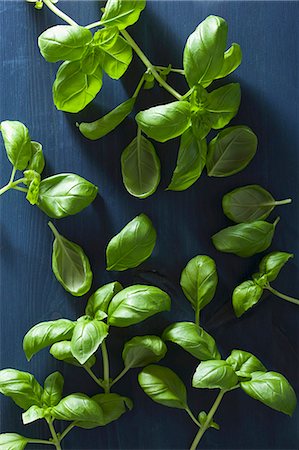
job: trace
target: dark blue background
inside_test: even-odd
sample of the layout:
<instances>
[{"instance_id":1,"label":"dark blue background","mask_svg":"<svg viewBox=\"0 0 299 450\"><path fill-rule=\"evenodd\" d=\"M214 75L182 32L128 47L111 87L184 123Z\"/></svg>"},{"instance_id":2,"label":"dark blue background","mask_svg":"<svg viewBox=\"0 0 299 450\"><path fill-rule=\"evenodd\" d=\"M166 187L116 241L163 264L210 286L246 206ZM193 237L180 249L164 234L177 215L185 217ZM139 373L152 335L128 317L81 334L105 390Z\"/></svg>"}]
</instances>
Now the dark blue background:
<instances>
[{"instance_id":1,"label":"dark blue background","mask_svg":"<svg viewBox=\"0 0 299 450\"><path fill-rule=\"evenodd\" d=\"M213 334L224 357L235 347L255 353L269 369L284 373L299 393L298 375L299 309L268 294L258 306L239 320L234 317L231 307L231 295L233 287L256 270L260 255L247 259L219 253L211 246L210 235L229 224L221 209L221 198L224 193L240 185L259 183L279 199L293 197L293 203L276 211L270 218L282 215L271 249L295 252L295 259L288 264L275 284L278 289L291 295L299 295L298 276L299 239L298 192L299 97L298 86L299 29L299 2L187 1L151 1L131 32L154 64L181 66L181 55L186 38L207 15L216 14L225 18L229 25L229 42L239 42L243 51L243 64L230 79L241 83L242 102L239 114L233 123L251 126L259 138L258 152L253 162L240 174L224 179L202 177L193 187L182 193L164 192L175 165L178 144L176 140L163 144L155 144L162 162L162 183L156 194L144 201L131 197L123 187L120 169L120 154L136 133L133 117L108 137L92 143L81 137L74 124L76 120L95 119L128 97L133 91L144 68L136 57L124 78L119 82L106 79L96 102L77 116L56 111L51 98L51 87L56 71L55 65L45 62L38 52L37 37L45 28L61 22L46 8L38 12L27 2L0 0L1 64L0 119L20 120L28 126L32 139L42 142L47 161L46 173L75 172L98 184L100 194L94 204L82 213L55 223L62 234L81 245L89 255L94 273L93 289L115 278L127 285L138 282L156 284L172 296L172 311L128 329L113 329L108 342L113 375L121 369L120 352L124 341L135 334L160 333L171 321L192 319L194 313L179 288L179 275L188 260L198 254L208 254L216 259L220 279L216 297L202 314L202 325ZM30 206L21 193L14 191L4 195L0 201L1 221L1 368L12 367L32 372L42 382L47 374L58 369L66 378L66 394L80 390L90 394L97 393L97 387L81 369L58 363L44 350L28 364L22 351L22 339L27 330L37 322L63 317L74 319L83 312L86 298L72 298L57 282L51 270L52 235L47 225L47 218L38 208ZM185 413L155 404L143 394L137 383L137 370L133 370L118 385L116 391L134 398L135 409L105 428L73 431L65 440L64 449L187 449L197 430ZM213 449L298 449L298 408L292 419L270 409L248 397L240 390L227 395L216 416L222 430L207 431L200 448ZM158 242L153 255L141 268L117 274L105 272L105 247L109 239L140 212L145 212L153 221L158 233ZM1 432L18 432L25 435L48 438L49 433L45 425L39 422L26 427L21 424L20 411L10 400L1 397ZM99 3L94 1L60 1L58 5L82 25L95 21L99 16ZM165 362L189 384L196 365L195 359L171 345ZM208 409L216 396L216 392L190 390L190 405L194 411ZM141 95L137 109L172 100L166 92L156 88ZM1 184L9 179L10 167L2 147L0 164ZM173 75L168 78L182 93L187 88L179 75Z\"/></svg>"}]
</instances>

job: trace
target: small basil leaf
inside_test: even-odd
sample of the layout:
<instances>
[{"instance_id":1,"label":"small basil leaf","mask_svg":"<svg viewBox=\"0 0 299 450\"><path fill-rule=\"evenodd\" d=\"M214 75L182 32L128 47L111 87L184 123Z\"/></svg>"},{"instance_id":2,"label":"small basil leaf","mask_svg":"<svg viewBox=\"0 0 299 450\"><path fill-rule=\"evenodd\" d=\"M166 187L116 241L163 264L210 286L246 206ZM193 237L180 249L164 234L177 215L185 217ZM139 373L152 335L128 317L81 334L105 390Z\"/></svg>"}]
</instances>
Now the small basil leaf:
<instances>
[{"instance_id":1,"label":"small basil leaf","mask_svg":"<svg viewBox=\"0 0 299 450\"><path fill-rule=\"evenodd\" d=\"M129 341L125 343L124 348L122 354L123 361L126 368L130 368L143 367L149 364L157 362L161 360L165 355L167 351L167 348L163 341L157 336L136 336Z\"/></svg>"},{"instance_id":2,"label":"small basil leaf","mask_svg":"<svg viewBox=\"0 0 299 450\"><path fill-rule=\"evenodd\" d=\"M204 411L201 411L198 416L198 420L203 427L206 423L208 414ZM213 421L211 421L208 427L209 428L213 428L217 430L221 429L220 428L220 426L216 423Z\"/></svg>"},{"instance_id":3,"label":"small basil leaf","mask_svg":"<svg viewBox=\"0 0 299 450\"><path fill-rule=\"evenodd\" d=\"M139 373L138 378L139 383L144 392L155 402L169 407L181 409L187 409L187 392L182 380L171 370L167 367L155 365L150 365L145 368Z\"/></svg>"},{"instance_id":4,"label":"small basil leaf","mask_svg":"<svg viewBox=\"0 0 299 450\"><path fill-rule=\"evenodd\" d=\"M227 38L227 31L228 29L226 21L220 17L211 15L201 22L193 33L189 36L184 50L183 61L184 70L187 81L190 87L194 86L198 83L205 87L209 85L217 75L223 66L224 54Z\"/></svg>"},{"instance_id":5,"label":"small basil leaf","mask_svg":"<svg viewBox=\"0 0 299 450\"><path fill-rule=\"evenodd\" d=\"M145 134L159 142L164 142L181 135L190 125L190 104L186 101L177 101L163 105L156 106L140 112L136 115L136 120L138 125Z\"/></svg>"},{"instance_id":6,"label":"small basil leaf","mask_svg":"<svg viewBox=\"0 0 299 450\"><path fill-rule=\"evenodd\" d=\"M81 211L87 207L96 197L98 190L96 186L78 175L69 173L65 173L52 176L41 181L39 191L39 200L37 206L50 217L58 219L79 213Z\"/></svg>"},{"instance_id":7,"label":"small basil leaf","mask_svg":"<svg viewBox=\"0 0 299 450\"><path fill-rule=\"evenodd\" d=\"M259 371L266 372L267 370L260 360L250 353L245 351L239 350L233 350L230 355L226 360L227 363L231 365L235 372L239 372L242 373L242 376L251 376L252 373Z\"/></svg>"},{"instance_id":8,"label":"small basil leaf","mask_svg":"<svg viewBox=\"0 0 299 450\"><path fill-rule=\"evenodd\" d=\"M96 45L94 48L95 50L96 56L103 70L107 73L109 77L113 79L117 79L121 78L126 71L132 59L132 47L120 36L116 35L116 38L112 45L106 45L107 36L104 37L105 43L102 44L100 36L102 37L102 33L106 34L111 33L113 39L114 39L115 33L114 29L106 29L104 30L99 30Z\"/></svg>"},{"instance_id":9,"label":"small basil leaf","mask_svg":"<svg viewBox=\"0 0 299 450\"><path fill-rule=\"evenodd\" d=\"M260 299L263 293L263 288L251 280L249 280L242 283L234 289L232 298L232 302L235 314L238 318L242 316L245 312L256 304Z\"/></svg>"},{"instance_id":10,"label":"small basil leaf","mask_svg":"<svg viewBox=\"0 0 299 450\"><path fill-rule=\"evenodd\" d=\"M93 275L90 266L89 260L81 247L62 236L53 225L50 221L49 225L55 237L53 244L52 261L52 266L53 272L56 278L66 291L70 293L74 296L81 296L90 290Z\"/></svg>"},{"instance_id":11,"label":"small basil leaf","mask_svg":"<svg viewBox=\"0 0 299 450\"><path fill-rule=\"evenodd\" d=\"M271 244L277 222L276 220L273 224L263 221L256 221L249 223L243 223L228 227L220 231L212 236L212 240L214 245L219 251L227 253L232 253L242 257L248 257L266 250Z\"/></svg>"},{"instance_id":12,"label":"small basil leaf","mask_svg":"<svg viewBox=\"0 0 299 450\"><path fill-rule=\"evenodd\" d=\"M44 348L51 345L56 342L66 340L71 338L73 331L74 323L69 320L65 319L58 319L58 320L39 323L30 329L26 334L23 340L23 349L28 360L28 361L38 352Z\"/></svg>"},{"instance_id":13,"label":"small basil leaf","mask_svg":"<svg viewBox=\"0 0 299 450\"><path fill-rule=\"evenodd\" d=\"M222 67L220 71L215 78L216 79L223 78L230 74L231 73L241 64L242 60L242 53L241 48L238 43L233 43L229 49L224 53L224 59Z\"/></svg>"},{"instance_id":14,"label":"small basil leaf","mask_svg":"<svg viewBox=\"0 0 299 450\"><path fill-rule=\"evenodd\" d=\"M114 296L123 289L122 285L118 282L112 282L102 286L94 292L88 300L87 305L85 311L86 315L91 316L89 317L94 317L97 312L100 311L107 313L108 308L109 304Z\"/></svg>"},{"instance_id":15,"label":"small basil leaf","mask_svg":"<svg viewBox=\"0 0 299 450\"><path fill-rule=\"evenodd\" d=\"M78 361L73 355L71 349L71 342L69 341L63 341L55 343L51 346L50 350L50 354L55 358L58 360L60 360L72 365L78 366L82 366L81 365ZM93 354L85 363L84 365L89 368L93 367L96 362L96 358Z\"/></svg>"},{"instance_id":16,"label":"small basil leaf","mask_svg":"<svg viewBox=\"0 0 299 450\"><path fill-rule=\"evenodd\" d=\"M38 39L38 46L43 57L49 62L56 62L61 60L66 61L73 61L81 59L86 51L88 45L92 40L92 33L87 29L81 26L57 25L48 29L41 34Z\"/></svg>"},{"instance_id":17,"label":"small basil leaf","mask_svg":"<svg viewBox=\"0 0 299 450\"><path fill-rule=\"evenodd\" d=\"M282 412L290 416L292 415L296 407L297 400L296 395L292 387L284 376L275 372L256 372L252 374L252 379L249 381L241 382L240 385L246 394L275 410Z\"/></svg>"},{"instance_id":18,"label":"small basil leaf","mask_svg":"<svg viewBox=\"0 0 299 450\"><path fill-rule=\"evenodd\" d=\"M58 110L72 113L76 113L80 111L92 101L100 90L102 86L102 70L99 65L95 71L89 75L84 73L82 70L80 61L73 61L69 62L64 62L59 68L53 86L53 97L54 103Z\"/></svg>"},{"instance_id":19,"label":"small basil leaf","mask_svg":"<svg viewBox=\"0 0 299 450\"><path fill-rule=\"evenodd\" d=\"M42 399L43 389L37 381L32 374L13 369L4 369L0 371L0 393L11 398L18 406L25 410L29 409L32 405L36 405L42 407Z\"/></svg>"},{"instance_id":20,"label":"small basil leaf","mask_svg":"<svg viewBox=\"0 0 299 450\"><path fill-rule=\"evenodd\" d=\"M240 105L241 98L241 94L240 87L239 83L232 83L221 87L211 92L208 96L207 101L204 107L205 111L209 113L209 119L212 129L219 129L225 127L237 113Z\"/></svg>"},{"instance_id":21,"label":"small basil leaf","mask_svg":"<svg viewBox=\"0 0 299 450\"><path fill-rule=\"evenodd\" d=\"M27 411L22 414L22 420L24 425L31 423L37 420L42 419L45 417L45 411L44 409L39 407L40 406L32 405Z\"/></svg>"},{"instance_id":22,"label":"small basil leaf","mask_svg":"<svg viewBox=\"0 0 299 450\"><path fill-rule=\"evenodd\" d=\"M126 147L121 156L121 165L123 181L128 192L132 195L139 198L146 198L155 192L160 182L160 161L153 145L151 142L139 133L127 147Z\"/></svg>"},{"instance_id":23,"label":"small basil leaf","mask_svg":"<svg viewBox=\"0 0 299 450\"><path fill-rule=\"evenodd\" d=\"M0 434L0 449L3 450L23 450L29 442L30 439L15 433L2 433L4 434Z\"/></svg>"},{"instance_id":24,"label":"small basil leaf","mask_svg":"<svg viewBox=\"0 0 299 450\"><path fill-rule=\"evenodd\" d=\"M56 419L60 420L84 422L91 422L96 424L103 419L103 413L102 409L97 402L93 400L86 395L79 393L77 394L72 394L62 399L57 406L51 408L51 415Z\"/></svg>"},{"instance_id":25,"label":"small basil leaf","mask_svg":"<svg viewBox=\"0 0 299 450\"><path fill-rule=\"evenodd\" d=\"M261 274L265 274L268 281L270 282L275 280L283 267L291 257L292 259L294 255L286 252L280 252L276 251L278 252L273 252L263 257L259 265L259 269Z\"/></svg>"},{"instance_id":26,"label":"small basil leaf","mask_svg":"<svg viewBox=\"0 0 299 450\"><path fill-rule=\"evenodd\" d=\"M156 232L150 219L144 214L140 214L131 221L115 236L109 242L106 250L107 266L107 270L113 270L122 271L136 267L149 258L152 253L156 243Z\"/></svg>"},{"instance_id":27,"label":"small basil leaf","mask_svg":"<svg viewBox=\"0 0 299 450\"><path fill-rule=\"evenodd\" d=\"M114 296L110 303L108 310L108 321L109 325L120 327L126 327L140 322L162 311L169 311L171 301L169 296L165 292L158 288L153 286L139 285L135 285L124 289Z\"/></svg>"},{"instance_id":28,"label":"small basil leaf","mask_svg":"<svg viewBox=\"0 0 299 450\"><path fill-rule=\"evenodd\" d=\"M252 276L252 281L253 279L254 283L261 287L263 289L267 286L268 282L267 275L265 274L258 273L254 273Z\"/></svg>"},{"instance_id":29,"label":"small basil leaf","mask_svg":"<svg viewBox=\"0 0 299 450\"><path fill-rule=\"evenodd\" d=\"M109 27L116 27L121 30L133 24L138 21L141 11L145 8L146 2L145 0L108 0L105 6L104 12L101 18L101 25Z\"/></svg>"},{"instance_id":30,"label":"small basil leaf","mask_svg":"<svg viewBox=\"0 0 299 450\"><path fill-rule=\"evenodd\" d=\"M62 397L62 393L64 384L64 379L60 372L54 372L48 376L45 380L44 384L44 388L42 398L42 403L48 407L55 406L59 403Z\"/></svg>"},{"instance_id":31,"label":"small basil leaf","mask_svg":"<svg viewBox=\"0 0 299 450\"><path fill-rule=\"evenodd\" d=\"M192 322L178 322L171 325L164 330L162 338L177 344L196 358L203 361L205 360L220 359L222 358L218 350L214 339L204 329Z\"/></svg>"},{"instance_id":32,"label":"small basil leaf","mask_svg":"<svg viewBox=\"0 0 299 450\"><path fill-rule=\"evenodd\" d=\"M45 165L45 161L42 149L42 145L38 142L32 141L31 142L32 155L26 170L33 170L38 173L41 174L43 171Z\"/></svg>"},{"instance_id":33,"label":"small basil leaf","mask_svg":"<svg viewBox=\"0 0 299 450\"><path fill-rule=\"evenodd\" d=\"M255 155L257 147L257 138L250 128L243 126L236 126L227 128L219 133L209 144L208 148L207 163L208 176L225 177L237 173L246 167Z\"/></svg>"},{"instance_id":34,"label":"small basil leaf","mask_svg":"<svg viewBox=\"0 0 299 450\"><path fill-rule=\"evenodd\" d=\"M222 389L229 389L233 387L238 384L238 378L233 369L226 361L218 360L207 361L201 362L197 368L192 380L192 386L196 388L204 388L213 389L217 388Z\"/></svg>"},{"instance_id":35,"label":"small basil leaf","mask_svg":"<svg viewBox=\"0 0 299 450\"><path fill-rule=\"evenodd\" d=\"M71 342L71 350L74 357L83 365L97 350L101 344L108 334L108 329L107 325L103 322L96 320L91 319L86 315L79 320L75 326L72 337Z\"/></svg>"},{"instance_id":36,"label":"small basil leaf","mask_svg":"<svg viewBox=\"0 0 299 450\"><path fill-rule=\"evenodd\" d=\"M167 189L175 191L181 191L187 189L197 181L201 174L205 166L207 153L207 147L206 140L196 138L191 128L190 128L185 131L181 137L181 138L176 167L173 173L172 179Z\"/></svg>"},{"instance_id":37,"label":"small basil leaf","mask_svg":"<svg viewBox=\"0 0 299 450\"><path fill-rule=\"evenodd\" d=\"M33 170L27 170L23 172L26 179L24 182L28 187L26 198L30 203L30 204L34 205L38 202L39 196L39 188L41 180L40 174L36 172Z\"/></svg>"},{"instance_id":38,"label":"small basil leaf","mask_svg":"<svg viewBox=\"0 0 299 450\"><path fill-rule=\"evenodd\" d=\"M117 126L121 124L126 117L130 114L133 109L136 99L137 98L130 98L124 102L119 105L114 109L99 119L93 122L84 122L80 123L79 128L80 132L87 138L91 140L96 140L101 138L109 133L114 130Z\"/></svg>"},{"instance_id":39,"label":"small basil leaf","mask_svg":"<svg viewBox=\"0 0 299 450\"><path fill-rule=\"evenodd\" d=\"M190 260L182 272L180 283L184 293L195 311L199 311L205 307L213 298L217 287L218 279L216 267L214 260L208 256L202 255L198 255Z\"/></svg>"},{"instance_id":40,"label":"small basil leaf","mask_svg":"<svg viewBox=\"0 0 299 450\"><path fill-rule=\"evenodd\" d=\"M32 155L32 151L31 142L28 130L25 125L20 122L16 121L4 121L0 123L0 127L5 147L8 159L14 167L18 170L24 170L27 166L30 160Z\"/></svg>"}]
</instances>

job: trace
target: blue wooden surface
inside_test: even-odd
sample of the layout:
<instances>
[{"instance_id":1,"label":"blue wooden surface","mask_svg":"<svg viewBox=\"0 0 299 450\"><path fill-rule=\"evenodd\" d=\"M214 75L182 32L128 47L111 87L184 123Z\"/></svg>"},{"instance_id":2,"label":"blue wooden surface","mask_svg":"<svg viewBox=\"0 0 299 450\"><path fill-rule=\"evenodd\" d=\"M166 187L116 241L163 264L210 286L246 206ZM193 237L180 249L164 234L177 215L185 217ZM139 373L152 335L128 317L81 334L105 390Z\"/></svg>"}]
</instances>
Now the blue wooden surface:
<instances>
[{"instance_id":1,"label":"blue wooden surface","mask_svg":"<svg viewBox=\"0 0 299 450\"><path fill-rule=\"evenodd\" d=\"M74 124L76 120L97 118L132 93L144 68L136 58L121 82L105 79L104 87L93 104L77 116L56 111L51 98L51 86L57 66L45 62L38 52L37 37L44 29L60 22L48 9L37 11L26 2L0 0L0 59L0 119L21 120L27 125L33 139L42 142L47 161L46 174L69 171L79 173L99 186L100 195L92 206L79 215L56 222L61 233L83 246L90 258L94 273L94 288L115 278L127 285L136 282L155 284L172 294L173 310L129 329L113 329L113 337L108 341L113 375L121 368L119 353L125 340L134 334L159 333L171 321L192 319L192 310L179 289L179 275L188 260L197 254L208 254L217 260L220 278L216 298L202 314L202 325L214 335L224 357L235 347L256 353L269 369L283 372L299 392L298 349L299 338L298 325L299 309L268 294L259 306L237 321L229 304L233 287L255 271L260 256L244 260L235 256L220 254L212 246L209 236L230 223L221 212L221 198L224 193L239 185L260 183L278 198L293 197L293 203L276 211L282 216L271 249L294 252L296 257L284 270L275 285L282 291L298 296L299 225L298 206L299 90L298 65L299 49L299 2L187 1L151 1L131 32L154 63L180 67L182 49L186 39L200 21L210 14L222 15L229 23L229 40L240 43L243 51L243 64L230 79L242 83L242 102L239 114L232 123L249 125L259 136L259 149L254 161L240 174L224 179L208 179L205 174L191 189L181 193L164 192L175 164L178 143L155 144L162 162L162 183L156 194L145 200L133 199L121 185L120 154L136 132L133 118L103 140L92 143L81 137ZM96 386L80 369L58 363L44 350L28 364L22 351L22 339L26 331L37 322L63 317L74 319L83 312L86 299L71 298L58 283L51 272L51 233L47 226L47 217L37 208L30 206L19 192L8 192L0 200L1 350L1 368L10 367L31 371L41 382L50 371L60 370L66 378L66 394L80 390L90 394L96 393ZM64 449L185 449L197 431L184 412L156 405L143 394L136 381L137 371L133 369L115 390L134 399L135 409L103 429L73 431L65 440ZM291 419L258 403L241 392L228 394L216 416L222 430L207 432L202 442L203 449L298 449L298 408ZM108 240L141 211L147 213L156 226L159 238L153 256L141 268L120 274L105 272L104 250ZM20 411L10 400L2 397L0 401L1 431L48 438L48 430L41 422L25 427L21 424ZM82 24L93 22L99 17L99 3L94 1L61 1L58 5ZM195 369L195 360L172 346L165 360L188 384ZM190 390L190 404L193 410L208 409L217 393ZM137 106L142 108L171 100L168 94L157 88L142 95ZM5 185L10 168L2 147L0 158L1 183ZM170 79L183 93L186 85L174 74Z\"/></svg>"}]
</instances>

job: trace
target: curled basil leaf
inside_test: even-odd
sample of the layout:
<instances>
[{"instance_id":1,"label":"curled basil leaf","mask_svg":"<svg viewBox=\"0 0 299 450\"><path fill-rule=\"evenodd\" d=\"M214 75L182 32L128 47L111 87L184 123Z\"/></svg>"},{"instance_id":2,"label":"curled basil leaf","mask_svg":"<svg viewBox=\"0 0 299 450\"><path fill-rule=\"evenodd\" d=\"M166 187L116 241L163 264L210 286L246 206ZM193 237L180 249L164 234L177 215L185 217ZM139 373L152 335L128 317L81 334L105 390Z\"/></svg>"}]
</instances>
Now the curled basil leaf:
<instances>
[{"instance_id":1,"label":"curled basil leaf","mask_svg":"<svg viewBox=\"0 0 299 450\"><path fill-rule=\"evenodd\" d=\"M28 130L26 126L20 122L16 121L7 121L9 120L1 122L0 127L8 159L14 167L18 170L24 170L27 166L32 156L32 149L31 142Z\"/></svg>"},{"instance_id":2,"label":"curled basil leaf","mask_svg":"<svg viewBox=\"0 0 299 450\"><path fill-rule=\"evenodd\" d=\"M101 25L108 27L116 27L121 30L135 23L139 18L140 14L145 7L147 1L143 0L108 0L105 6L104 12L101 18Z\"/></svg>"},{"instance_id":3,"label":"curled basil leaf","mask_svg":"<svg viewBox=\"0 0 299 450\"><path fill-rule=\"evenodd\" d=\"M30 203L30 204L34 205L38 202L39 196L39 187L41 182L41 178L39 173L38 173L33 170L25 170L24 173L25 178L24 185L25 183L28 187L26 198Z\"/></svg>"},{"instance_id":4,"label":"curled basil leaf","mask_svg":"<svg viewBox=\"0 0 299 450\"><path fill-rule=\"evenodd\" d=\"M37 420L42 419L45 417L45 409L35 405L32 405L27 411L22 414L22 420L24 425L31 423Z\"/></svg>"},{"instance_id":5,"label":"curled basil leaf","mask_svg":"<svg viewBox=\"0 0 299 450\"><path fill-rule=\"evenodd\" d=\"M97 314L98 310L107 313L108 307L113 297L124 288L122 286L119 282L113 282L102 286L94 292L88 300L87 305L85 311L86 315L93 317Z\"/></svg>"},{"instance_id":6,"label":"curled basil leaf","mask_svg":"<svg viewBox=\"0 0 299 450\"><path fill-rule=\"evenodd\" d=\"M242 58L242 53L241 48L238 43L233 43L229 49L224 53L224 58L222 67L220 71L215 78L216 79L223 78L230 74L231 73L241 64Z\"/></svg>"},{"instance_id":7,"label":"curled basil leaf","mask_svg":"<svg viewBox=\"0 0 299 450\"><path fill-rule=\"evenodd\" d=\"M261 371L266 372L267 370L260 360L250 353L242 350L233 350L230 355L226 360L227 363L231 365L238 376L250 377L253 372Z\"/></svg>"},{"instance_id":8,"label":"curled basil leaf","mask_svg":"<svg viewBox=\"0 0 299 450\"><path fill-rule=\"evenodd\" d=\"M69 341L63 341L55 343L51 346L50 350L50 354L55 358L58 360L63 361L69 364L77 366L81 366L81 365L78 361L73 355L71 349L71 342ZM93 354L84 364L84 366L90 368L94 366L96 362L96 358Z\"/></svg>"},{"instance_id":9,"label":"curled basil leaf","mask_svg":"<svg viewBox=\"0 0 299 450\"><path fill-rule=\"evenodd\" d=\"M74 328L72 337L71 342L71 350L74 357L83 365L97 350L101 344L108 334L108 328L105 323L95 319L92 319L88 316L82 316L77 322Z\"/></svg>"},{"instance_id":10,"label":"curled basil leaf","mask_svg":"<svg viewBox=\"0 0 299 450\"><path fill-rule=\"evenodd\" d=\"M38 173L41 174L43 171L45 165L45 161L42 149L42 145L39 142L31 141L31 146L32 154L31 158L27 167L27 170L33 170Z\"/></svg>"},{"instance_id":11,"label":"curled basil leaf","mask_svg":"<svg viewBox=\"0 0 299 450\"><path fill-rule=\"evenodd\" d=\"M257 284L253 280L249 280L242 283L234 289L232 298L232 302L235 314L238 318L242 315L249 309L255 305L261 298L263 293L263 289Z\"/></svg>"},{"instance_id":12,"label":"curled basil leaf","mask_svg":"<svg viewBox=\"0 0 299 450\"><path fill-rule=\"evenodd\" d=\"M62 393L64 384L64 379L60 372L54 372L48 376L45 380L44 384L44 388L42 396L42 403L48 407L55 406L59 403L62 397Z\"/></svg>"},{"instance_id":13,"label":"curled basil leaf","mask_svg":"<svg viewBox=\"0 0 299 450\"><path fill-rule=\"evenodd\" d=\"M213 389L217 388L227 390L225 389L230 389L238 384L238 378L235 372L231 366L225 361L221 360L213 360L201 362L197 368L192 380L192 386L196 388L204 388Z\"/></svg>"},{"instance_id":14,"label":"curled basil leaf","mask_svg":"<svg viewBox=\"0 0 299 450\"><path fill-rule=\"evenodd\" d=\"M125 343L124 348L122 354L123 361L126 368L130 368L143 367L149 364L157 362L161 360L165 355L167 351L167 348L163 341L157 336L137 336L132 338L132 339Z\"/></svg>"},{"instance_id":15,"label":"curled basil leaf","mask_svg":"<svg viewBox=\"0 0 299 450\"><path fill-rule=\"evenodd\" d=\"M277 277L283 267L288 261L290 259L295 255L285 252L273 252L265 256L264 256L259 265L259 269L261 274L266 276L268 282L274 281Z\"/></svg>"},{"instance_id":16,"label":"curled basil leaf","mask_svg":"<svg viewBox=\"0 0 299 450\"><path fill-rule=\"evenodd\" d=\"M11 398L18 406L25 410L29 409L32 405L36 405L42 407L42 399L43 389L32 374L25 372L13 369L4 369L0 371L0 393Z\"/></svg>"}]
</instances>

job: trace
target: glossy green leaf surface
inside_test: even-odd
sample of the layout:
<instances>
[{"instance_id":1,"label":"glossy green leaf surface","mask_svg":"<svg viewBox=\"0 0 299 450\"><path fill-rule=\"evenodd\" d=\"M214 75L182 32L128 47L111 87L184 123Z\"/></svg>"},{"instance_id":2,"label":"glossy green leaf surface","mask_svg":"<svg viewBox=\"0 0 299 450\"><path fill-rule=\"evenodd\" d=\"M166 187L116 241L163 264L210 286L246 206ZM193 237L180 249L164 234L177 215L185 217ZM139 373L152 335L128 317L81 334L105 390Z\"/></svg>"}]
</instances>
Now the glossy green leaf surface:
<instances>
[{"instance_id":1,"label":"glossy green leaf surface","mask_svg":"<svg viewBox=\"0 0 299 450\"><path fill-rule=\"evenodd\" d=\"M113 79L117 79L121 78L126 71L131 61L133 56L131 47L121 36L117 36L113 45L102 45L101 40L97 39L95 50L96 58L103 70L107 73L109 77ZM100 30L96 33L105 34L109 33L110 29L105 30ZM114 38L115 34L114 30L112 28L112 38ZM106 35L105 38L106 41Z\"/></svg>"},{"instance_id":2,"label":"glossy green leaf surface","mask_svg":"<svg viewBox=\"0 0 299 450\"><path fill-rule=\"evenodd\" d=\"M288 261L289 259L293 258L293 254L285 252L273 252L265 256L264 256L259 265L259 269L261 274L265 274L269 282L274 281L277 277L281 270Z\"/></svg>"},{"instance_id":3,"label":"glossy green leaf surface","mask_svg":"<svg viewBox=\"0 0 299 450\"><path fill-rule=\"evenodd\" d=\"M29 440L29 439L18 434L14 433L3 433L1 434L0 435L0 449L3 450L21 450L25 449L26 446Z\"/></svg>"},{"instance_id":4,"label":"glossy green leaf surface","mask_svg":"<svg viewBox=\"0 0 299 450\"><path fill-rule=\"evenodd\" d=\"M108 328L105 323L95 319L92 319L88 316L82 316L77 322L74 328L72 337L71 342L71 350L74 357L83 365L96 351L99 347L108 334Z\"/></svg>"},{"instance_id":5,"label":"glossy green leaf surface","mask_svg":"<svg viewBox=\"0 0 299 450\"><path fill-rule=\"evenodd\" d=\"M205 109L209 114L209 119L212 129L219 129L225 127L237 113L240 105L241 98L241 94L240 85L237 83L231 83L221 87L211 92L208 96L207 101L205 105Z\"/></svg>"},{"instance_id":6,"label":"glossy green leaf surface","mask_svg":"<svg viewBox=\"0 0 299 450\"><path fill-rule=\"evenodd\" d=\"M55 359L66 362L66 363L77 366L81 366L81 365L77 359L73 356L71 349L71 342L69 341L62 341L56 343L52 345L50 349L50 353ZM89 368L93 367L96 362L96 358L93 354L85 363L84 365Z\"/></svg>"},{"instance_id":7,"label":"glossy green leaf surface","mask_svg":"<svg viewBox=\"0 0 299 450\"><path fill-rule=\"evenodd\" d=\"M72 394L62 399L57 406L51 408L51 415L56 419L61 420L94 423L96 427L99 420L103 420L103 413L102 409L97 402L93 400L85 394L77 393L79 394Z\"/></svg>"},{"instance_id":8,"label":"glossy green leaf surface","mask_svg":"<svg viewBox=\"0 0 299 450\"><path fill-rule=\"evenodd\" d=\"M227 363L231 365L238 376L251 376L252 373L259 371L266 372L267 370L260 360L250 353L242 350L233 350L230 355L226 360Z\"/></svg>"},{"instance_id":9,"label":"glossy green leaf surface","mask_svg":"<svg viewBox=\"0 0 299 450\"><path fill-rule=\"evenodd\" d=\"M8 159L15 168L19 170L24 170L27 166L31 158L32 154L32 149L31 142L28 130L26 126L20 122L16 121L3 121L0 125L2 135Z\"/></svg>"},{"instance_id":10,"label":"glossy green leaf surface","mask_svg":"<svg viewBox=\"0 0 299 450\"><path fill-rule=\"evenodd\" d=\"M122 355L125 367L135 368L138 367L143 367L150 364L160 361L165 355L167 351L167 348L163 341L157 336L146 335L148 336L137 336L125 343Z\"/></svg>"},{"instance_id":11,"label":"glossy green leaf surface","mask_svg":"<svg viewBox=\"0 0 299 450\"><path fill-rule=\"evenodd\" d=\"M31 149L32 151L31 158L27 167L27 170L33 170L38 173L41 174L43 171L45 164L45 160L42 149L42 145L39 142L31 141Z\"/></svg>"},{"instance_id":12,"label":"glossy green leaf surface","mask_svg":"<svg viewBox=\"0 0 299 450\"><path fill-rule=\"evenodd\" d=\"M236 43L233 43L229 49L224 53L224 58L222 67L220 71L215 78L217 79L226 77L228 75L238 68L237 67L241 64L242 60L242 53L240 45Z\"/></svg>"},{"instance_id":13,"label":"glossy green leaf surface","mask_svg":"<svg viewBox=\"0 0 299 450\"><path fill-rule=\"evenodd\" d=\"M44 384L44 388L42 396L42 403L48 407L55 406L59 403L62 397L63 388L64 384L64 379L60 372L54 372L48 376L45 380Z\"/></svg>"},{"instance_id":14,"label":"glossy green leaf surface","mask_svg":"<svg viewBox=\"0 0 299 450\"><path fill-rule=\"evenodd\" d=\"M22 414L22 420L24 425L31 423L37 420L43 419L45 415L45 409L35 405L32 405L27 411Z\"/></svg>"},{"instance_id":15,"label":"glossy green leaf surface","mask_svg":"<svg viewBox=\"0 0 299 450\"><path fill-rule=\"evenodd\" d=\"M105 6L104 12L101 18L101 24L107 27L117 26L121 30L137 22L141 12L145 8L146 2L145 0L108 0Z\"/></svg>"},{"instance_id":16,"label":"glossy green leaf surface","mask_svg":"<svg viewBox=\"0 0 299 450\"><path fill-rule=\"evenodd\" d=\"M18 406L25 410L29 409L33 405L42 406L42 399L43 389L32 374L25 372L13 369L4 369L0 371L0 393L11 398Z\"/></svg>"},{"instance_id":17,"label":"glossy green leaf surface","mask_svg":"<svg viewBox=\"0 0 299 450\"><path fill-rule=\"evenodd\" d=\"M235 288L233 292L232 301L234 311L237 317L239 317L256 304L261 298L263 293L263 289L252 280L249 280L242 283Z\"/></svg>"},{"instance_id":18,"label":"glossy green leaf surface","mask_svg":"<svg viewBox=\"0 0 299 450\"><path fill-rule=\"evenodd\" d=\"M196 388L221 389L229 389L233 387L238 384L238 378L233 369L226 361L218 360L212 360L208 361L201 362L197 368L192 381L192 386Z\"/></svg>"},{"instance_id":19,"label":"glossy green leaf surface","mask_svg":"<svg viewBox=\"0 0 299 450\"><path fill-rule=\"evenodd\" d=\"M124 288L122 286L118 281L112 282L102 286L95 291L89 298L86 307L85 311L86 315L91 316L89 317L94 317L98 311L102 311L107 313L108 307L113 297Z\"/></svg>"}]
</instances>

